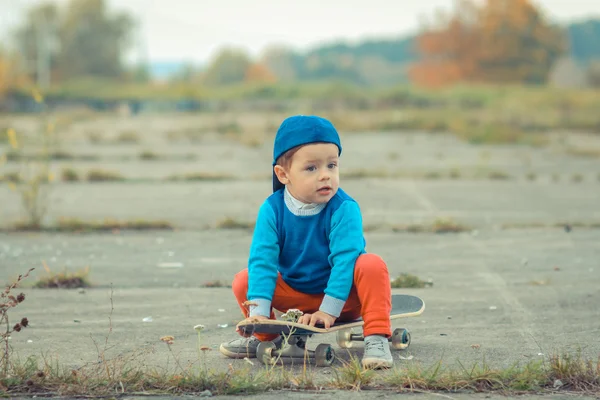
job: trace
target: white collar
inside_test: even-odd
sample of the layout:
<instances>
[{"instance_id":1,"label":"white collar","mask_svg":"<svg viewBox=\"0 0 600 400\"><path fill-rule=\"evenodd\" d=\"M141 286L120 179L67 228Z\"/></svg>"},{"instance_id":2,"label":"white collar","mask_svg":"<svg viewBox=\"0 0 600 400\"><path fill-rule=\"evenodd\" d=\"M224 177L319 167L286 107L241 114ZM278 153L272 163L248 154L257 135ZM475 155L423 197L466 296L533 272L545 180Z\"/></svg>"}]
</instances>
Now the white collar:
<instances>
[{"instance_id":1,"label":"white collar","mask_svg":"<svg viewBox=\"0 0 600 400\"><path fill-rule=\"evenodd\" d=\"M293 214L300 215L313 215L317 214L325 207L326 203L321 204L319 203L305 203L293 197L286 186L284 189L284 196L285 202L288 207Z\"/></svg>"}]
</instances>

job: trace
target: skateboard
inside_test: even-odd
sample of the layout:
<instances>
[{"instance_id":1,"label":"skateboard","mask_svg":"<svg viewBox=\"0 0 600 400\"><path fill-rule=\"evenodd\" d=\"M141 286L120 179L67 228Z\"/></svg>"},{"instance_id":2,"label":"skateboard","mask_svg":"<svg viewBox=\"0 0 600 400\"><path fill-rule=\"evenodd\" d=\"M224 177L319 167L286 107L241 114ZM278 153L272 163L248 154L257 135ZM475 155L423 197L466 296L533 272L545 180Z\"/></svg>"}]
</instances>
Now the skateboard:
<instances>
[{"instance_id":1,"label":"skateboard","mask_svg":"<svg viewBox=\"0 0 600 400\"><path fill-rule=\"evenodd\" d=\"M358 328L364 326L364 321L360 319L346 322L337 322L327 330L322 324L318 324L314 327L307 325L279 319L280 320L254 321L242 321L237 326L248 335L256 333L279 334L283 336L285 344L279 350L274 343L269 341L259 343L257 350L257 360L266 365L271 365L279 362L314 361L317 366L329 366L335 361L335 352L330 344L319 344L314 351L306 348L307 339L313 335L318 334L336 333L337 344L341 349L350 349L355 341L364 341L363 333L353 333L353 328ZM390 320L417 316L423 313L425 306L424 301L417 296L398 294L392 296L392 309L390 315ZM392 349L399 350L408 348L411 341L410 332L405 328L396 328L388 340L391 344Z\"/></svg>"}]
</instances>

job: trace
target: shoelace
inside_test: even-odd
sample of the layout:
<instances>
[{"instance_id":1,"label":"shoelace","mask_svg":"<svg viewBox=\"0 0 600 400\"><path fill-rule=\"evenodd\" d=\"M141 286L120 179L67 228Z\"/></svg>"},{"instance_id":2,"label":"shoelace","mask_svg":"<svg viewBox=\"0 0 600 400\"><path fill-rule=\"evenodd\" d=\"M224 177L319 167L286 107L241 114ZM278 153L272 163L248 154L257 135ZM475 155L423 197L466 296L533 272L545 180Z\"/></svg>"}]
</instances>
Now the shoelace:
<instances>
[{"instance_id":1,"label":"shoelace","mask_svg":"<svg viewBox=\"0 0 600 400\"><path fill-rule=\"evenodd\" d=\"M367 352L371 350L372 349L376 349L382 351L380 352L384 352L384 344L383 342L376 340L378 341L370 341L366 342L365 347L365 352Z\"/></svg>"}]
</instances>

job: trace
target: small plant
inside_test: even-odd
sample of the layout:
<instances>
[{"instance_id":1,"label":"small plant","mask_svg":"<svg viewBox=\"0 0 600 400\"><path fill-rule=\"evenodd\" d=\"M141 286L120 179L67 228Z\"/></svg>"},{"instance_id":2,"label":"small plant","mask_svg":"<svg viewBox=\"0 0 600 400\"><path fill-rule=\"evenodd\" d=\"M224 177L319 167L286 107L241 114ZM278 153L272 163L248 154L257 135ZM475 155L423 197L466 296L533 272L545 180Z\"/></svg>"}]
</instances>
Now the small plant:
<instances>
[{"instance_id":1,"label":"small plant","mask_svg":"<svg viewBox=\"0 0 600 400\"><path fill-rule=\"evenodd\" d=\"M222 181L235 179L232 175L216 173L204 172L194 172L181 175L172 175L166 178L166 180L171 181Z\"/></svg>"},{"instance_id":2,"label":"small plant","mask_svg":"<svg viewBox=\"0 0 600 400\"><path fill-rule=\"evenodd\" d=\"M217 133L222 134L241 134L242 132L242 127L239 125L237 121L231 121L227 123L221 123L217 125L215 129Z\"/></svg>"},{"instance_id":3,"label":"small plant","mask_svg":"<svg viewBox=\"0 0 600 400\"><path fill-rule=\"evenodd\" d=\"M441 178L442 176L440 172L436 171L431 171L427 172L423 175L424 179L432 180L436 180Z\"/></svg>"},{"instance_id":4,"label":"small plant","mask_svg":"<svg viewBox=\"0 0 600 400\"><path fill-rule=\"evenodd\" d=\"M432 229L433 233L457 233L462 232L469 231L472 229L456 222L451 219L442 218L438 218L433 222Z\"/></svg>"},{"instance_id":5,"label":"small plant","mask_svg":"<svg viewBox=\"0 0 600 400\"><path fill-rule=\"evenodd\" d=\"M17 323L11 327L8 311L12 308L16 307L25 300L25 294L21 293L15 297L10 292L17 287L21 281L29 276L30 272L34 270L32 267L25 275L19 275L15 281L7 286L4 291L0 294L0 324L5 325L7 329L0 335L4 344L3 349L2 357L0 360L0 368L4 377L8 377L9 368L11 367L10 354L10 347L9 343L10 335L16 332L20 332L24 328L28 327L29 323L28 319L24 317Z\"/></svg>"},{"instance_id":6,"label":"small plant","mask_svg":"<svg viewBox=\"0 0 600 400\"><path fill-rule=\"evenodd\" d=\"M40 227L48 207L49 185L54 179L50 169L52 149L57 146L57 138L55 130L56 123L50 119L42 96L35 88L32 93L32 97L41 109L39 116L39 126L31 137L26 138L11 127L5 131L12 152L0 160L0 166L8 159L21 161L21 168L17 179L12 179L8 183L10 189L19 193L21 198L21 203L27 217L27 225L34 227ZM24 146L32 147L38 152L32 157L24 157Z\"/></svg>"},{"instance_id":7,"label":"small plant","mask_svg":"<svg viewBox=\"0 0 600 400\"><path fill-rule=\"evenodd\" d=\"M102 134L100 132L90 131L91 132L87 132L87 137L89 142L93 144L98 144L104 141Z\"/></svg>"},{"instance_id":8,"label":"small plant","mask_svg":"<svg viewBox=\"0 0 600 400\"><path fill-rule=\"evenodd\" d=\"M579 183L583 181L583 175L580 173L576 173L571 176L571 181L575 183Z\"/></svg>"},{"instance_id":9,"label":"small plant","mask_svg":"<svg viewBox=\"0 0 600 400\"><path fill-rule=\"evenodd\" d=\"M156 160L160 159L160 156L152 151L146 150L139 154L139 158L142 160L150 161L152 160Z\"/></svg>"},{"instance_id":10,"label":"small plant","mask_svg":"<svg viewBox=\"0 0 600 400\"><path fill-rule=\"evenodd\" d=\"M133 131L123 131L117 136L116 141L120 143L128 143L132 144L137 143L140 141L139 134Z\"/></svg>"},{"instance_id":11,"label":"small plant","mask_svg":"<svg viewBox=\"0 0 600 400\"><path fill-rule=\"evenodd\" d=\"M440 234L447 233L458 233L472 230L471 228L456 222L448 218L438 218L430 225L422 225L418 224L402 225L392 227L392 231L397 232L422 233L436 233Z\"/></svg>"},{"instance_id":12,"label":"small plant","mask_svg":"<svg viewBox=\"0 0 600 400\"><path fill-rule=\"evenodd\" d=\"M297 309L289 309L287 312L281 315L281 319L286 321L293 322L298 322L299 318L304 314L303 312Z\"/></svg>"},{"instance_id":13,"label":"small plant","mask_svg":"<svg viewBox=\"0 0 600 400\"><path fill-rule=\"evenodd\" d=\"M239 221L234 219L230 217L228 217L216 223L216 228L221 229L237 229L252 230L254 227L254 222L249 222Z\"/></svg>"},{"instance_id":14,"label":"small plant","mask_svg":"<svg viewBox=\"0 0 600 400\"><path fill-rule=\"evenodd\" d=\"M341 173L340 172L340 177L344 179L356 179L377 178L384 178L389 177L389 173L385 171L381 170L368 170L361 169L357 170L351 170Z\"/></svg>"},{"instance_id":15,"label":"small plant","mask_svg":"<svg viewBox=\"0 0 600 400\"><path fill-rule=\"evenodd\" d=\"M63 218L59 218L58 225L55 229L59 231L65 231L69 232L80 231L104 231L127 230L139 230L172 229L174 228L169 222L160 220L154 221L137 220L129 221L120 221L108 218L103 221L98 222L94 221L85 221L75 218Z\"/></svg>"},{"instance_id":16,"label":"small plant","mask_svg":"<svg viewBox=\"0 0 600 400\"><path fill-rule=\"evenodd\" d=\"M73 272L65 270L61 272L52 272L45 262L43 262L43 266L46 272L46 275L41 277L33 286L37 288L64 288L68 289L77 288L85 288L91 286L88 279L89 271L89 267Z\"/></svg>"},{"instance_id":17,"label":"small plant","mask_svg":"<svg viewBox=\"0 0 600 400\"><path fill-rule=\"evenodd\" d=\"M391 282L391 288L423 288L427 286L433 286L433 282L429 281L424 281L414 275L406 273L402 273L396 278Z\"/></svg>"},{"instance_id":18,"label":"small plant","mask_svg":"<svg viewBox=\"0 0 600 400\"><path fill-rule=\"evenodd\" d=\"M225 288L230 287L230 285L220 280L215 280L213 281L208 281L203 284L202 287L209 288Z\"/></svg>"},{"instance_id":19,"label":"small plant","mask_svg":"<svg viewBox=\"0 0 600 400\"><path fill-rule=\"evenodd\" d=\"M492 171L488 173L488 178L492 180L507 180L511 179L511 176L509 174L499 171Z\"/></svg>"},{"instance_id":20,"label":"small plant","mask_svg":"<svg viewBox=\"0 0 600 400\"><path fill-rule=\"evenodd\" d=\"M61 174L61 179L66 182L74 182L79 180L79 176L76 170L72 168L63 168Z\"/></svg>"},{"instance_id":21,"label":"small plant","mask_svg":"<svg viewBox=\"0 0 600 400\"><path fill-rule=\"evenodd\" d=\"M334 377L332 381L333 386L344 389L359 390L363 387L369 385L377 376L373 369L363 369L360 360L354 355L350 354L350 361L341 360L343 366L333 368Z\"/></svg>"},{"instance_id":22,"label":"small plant","mask_svg":"<svg viewBox=\"0 0 600 400\"><path fill-rule=\"evenodd\" d=\"M122 181L125 179L120 173L111 171L106 171L93 169L93 170L88 171L87 178L88 181L93 182L116 181Z\"/></svg>"}]
</instances>

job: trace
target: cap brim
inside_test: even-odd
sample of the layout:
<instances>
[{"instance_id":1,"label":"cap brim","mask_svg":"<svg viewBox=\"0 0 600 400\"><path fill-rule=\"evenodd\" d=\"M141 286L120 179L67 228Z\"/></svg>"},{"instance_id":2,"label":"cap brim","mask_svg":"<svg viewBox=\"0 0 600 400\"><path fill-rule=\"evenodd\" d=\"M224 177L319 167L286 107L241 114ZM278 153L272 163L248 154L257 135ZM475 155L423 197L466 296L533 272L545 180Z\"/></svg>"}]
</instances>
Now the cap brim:
<instances>
[{"instance_id":1,"label":"cap brim","mask_svg":"<svg viewBox=\"0 0 600 400\"><path fill-rule=\"evenodd\" d=\"M275 192L285 187L284 186L278 179L274 171L273 172L273 192Z\"/></svg>"}]
</instances>

